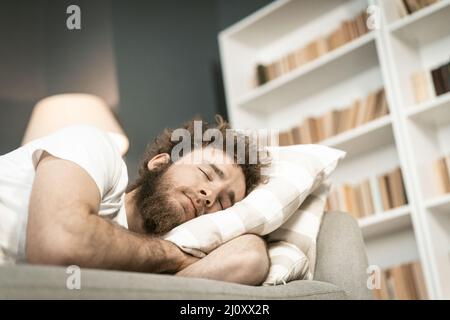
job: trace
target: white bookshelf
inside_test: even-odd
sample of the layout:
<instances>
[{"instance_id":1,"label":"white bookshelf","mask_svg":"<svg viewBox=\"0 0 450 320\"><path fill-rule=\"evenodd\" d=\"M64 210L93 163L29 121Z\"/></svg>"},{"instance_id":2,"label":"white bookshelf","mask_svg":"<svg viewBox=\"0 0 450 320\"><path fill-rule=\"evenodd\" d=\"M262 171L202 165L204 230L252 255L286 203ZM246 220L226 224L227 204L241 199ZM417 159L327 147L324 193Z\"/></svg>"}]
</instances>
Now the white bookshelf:
<instances>
[{"instance_id":1,"label":"white bookshelf","mask_svg":"<svg viewBox=\"0 0 450 320\"><path fill-rule=\"evenodd\" d=\"M430 69L450 59L450 0L444 0L403 18L396 15L392 0L282 0L276 1L220 33L219 42L230 121L235 128L272 129L284 130L298 124L306 117L320 115L329 110L350 105L352 101L366 97L368 93L384 86L391 114L328 139L323 144L347 151L347 156L332 177L335 183L356 183L369 178L373 186L376 182L376 177L398 166L402 168L409 205L382 212L379 195L375 195L376 215L360 219L359 223L365 240L369 262L384 268L416 260L421 261L430 297L435 299L450 298L450 195L437 195L432 186L430 166L435 158L450 151L450 94L435 97L419 105L415 104L409 76L419 68ZM381 27L311 62L259 87L253 86L256 64L270 62L322 35L329 33L345 19L352 18L369 5L377 5L381 11Z\"/></svg>"},{"instance_id":2,"label":"white bookshelf","mask_svg":"<svg viewBox=\"0 0 450 320\"><path fill-rule=\"evenodd\" d=\"M363 218L358 221L360 227L364 238L369 242L371 237L375 237L394 232L400 230L411 228L411 224L410 207L406 205L398 208L392 209L388 211L377 213L371 216Z\"/></svg>"},{"instance_id":3,"label":"white bookshelf","mask_svg":"<svg viewBox=\"0 0 450 320\"><path fill-rule=\"evenodd\" d=\"M429 210L433 210L438 211L443 213L448 212L450 212L450 194L446 194L444 195L436 196L436 197L429 199L425 202L425 208Z\"/></svg>"}]
</instances>

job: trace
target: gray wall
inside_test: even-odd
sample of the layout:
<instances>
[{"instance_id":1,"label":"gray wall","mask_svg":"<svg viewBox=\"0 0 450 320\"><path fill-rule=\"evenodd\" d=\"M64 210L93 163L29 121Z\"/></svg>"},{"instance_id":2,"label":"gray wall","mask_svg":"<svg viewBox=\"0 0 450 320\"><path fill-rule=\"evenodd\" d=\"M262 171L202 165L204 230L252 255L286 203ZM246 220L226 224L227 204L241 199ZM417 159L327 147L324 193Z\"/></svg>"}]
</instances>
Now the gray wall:
<instances>
[{"instance_id":1,"label":"gray wall","mask_svg":"<svg viewBox=\"0 0 450 320\"><path fill-rule=\"evenodd\" d=\"M271 1L265 0L133 0L59 1L45 0L1 0L0 5L0 154L6 153L19 146L33 105L42 97L62 92L75 91L97 94L116 107L123 126L130 138L131 146L127 158L131 180L135 175L136 165L147 143L165 127L177 125L199 114L210 121L216 113L226 113L220 73L217 39L218 32ZM70 31L65 28L65 9L70 4L79 4L82 12L82 31Z\"/></svg>"},{"instance_id":2,"label":"gray wall","mask_svg":"<svg viewBox=\"0 0 450 320\"><path fill-rule=\"evenodd\" d=\"M44 56L43 50L44 46L43 31L44 26L43 11L41 7L34 2L20 0L14 1L0 1L0 154L10 151L19 145L23 135L32 106L39 99L46 95Z\"/></svg>"},{"instance_id":3,"label":"gray wall","mask_svg":"<svg viewBox=\"0 0 450 320\"><path fill-rule=\"evenodd\" d=\"M67 92L82 92L95 94L103 98L113 107L117 105L119 99L112 39L111 16L109 9L109 0L83 1L53 0L1 0L0 5L0 155L10 151L20 145L31 111L36 102L48 95ZM69 31L66 27L66 9L69 4L79 4L82 8L82 31Z\"/></svg>"}]
</instances>

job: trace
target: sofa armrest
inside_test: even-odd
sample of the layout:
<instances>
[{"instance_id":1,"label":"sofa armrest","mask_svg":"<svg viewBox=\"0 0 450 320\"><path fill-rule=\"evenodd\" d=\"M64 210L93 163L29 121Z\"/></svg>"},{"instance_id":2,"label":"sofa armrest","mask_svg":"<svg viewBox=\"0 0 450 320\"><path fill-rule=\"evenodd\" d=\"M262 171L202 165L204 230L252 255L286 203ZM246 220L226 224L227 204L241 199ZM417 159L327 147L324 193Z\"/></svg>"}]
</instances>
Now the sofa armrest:
<instances>
[{"instance_id":1,"label":"sofa armrest","mask_svg":"<svg viewBox=\"0 0 450 320\"><path fill-rule=\"evenodd\" d=\"M331 283L344 290L349 299L372 299L371 291L367 287L367 280L370 275L366 273L368 264L365 247L360 229L355 219L347 213L341 212L328 212L324 214L322 225L318 236L317 245L317 256L314 280Z\"/></svg>"}]
</instances>

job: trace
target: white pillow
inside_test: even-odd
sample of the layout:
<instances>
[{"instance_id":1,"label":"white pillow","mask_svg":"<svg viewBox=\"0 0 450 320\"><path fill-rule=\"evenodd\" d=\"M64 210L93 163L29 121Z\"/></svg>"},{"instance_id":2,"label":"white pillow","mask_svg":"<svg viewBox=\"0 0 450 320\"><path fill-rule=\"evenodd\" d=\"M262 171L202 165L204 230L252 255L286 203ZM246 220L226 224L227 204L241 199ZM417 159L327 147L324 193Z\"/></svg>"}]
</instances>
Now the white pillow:
<instances>
[{"instance_id":1,"label":"white pillow","mask_svg":"<svg viewBox=\"0 0 450 320\"><path fill-rule=\"evenodd\" d=\"M316 242L320 227L330 186L330 182L324 182L311 194L305 200L297 211L279 228L267 236L268 248L268 253L271 261L269 273L263 285L273 285L284 284L290 281L299 279L312 280L314 275L316 258Z\"/></svg>"},{"instance_id":2,"label":"white pillow","mask_svg":"<svg viewBox=\"0 0 450 320\"><path fill-rule=\"evenodd\" d=\"M184 251L198 257L203 257L222 244L238 236L248 233L260 235L266 235L272 232L285 223L300 206L309 194L317 188L330 174L336 168L338 161L345 156L345 152L340 150L320 145L297 145L282 147L268 147L272 157L272 162L268 171L269 181L260 185L241 201L229 208L215 213L203 215L187 222L175 228L162 237L174 243Z\"/></svg>"}]
</instances>

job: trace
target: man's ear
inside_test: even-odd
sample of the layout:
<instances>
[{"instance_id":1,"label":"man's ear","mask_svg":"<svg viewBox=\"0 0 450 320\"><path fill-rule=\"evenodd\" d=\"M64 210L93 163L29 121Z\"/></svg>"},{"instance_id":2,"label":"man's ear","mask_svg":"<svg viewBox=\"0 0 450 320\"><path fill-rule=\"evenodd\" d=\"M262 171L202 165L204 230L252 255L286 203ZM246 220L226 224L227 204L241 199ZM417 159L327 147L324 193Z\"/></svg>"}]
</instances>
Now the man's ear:
<instances>
[{"instance_id":1,"label":"man's ear","mask_svg":"<svg viewBox=\"0 0 450 320\"><path fill-rule=\"evenodd\" d=\"M167 153L162 153L155 156L150 160L149 160L147 164L147 168L150 170L153 170L158 168L165 164L169 163L170 159L170 155Z\"/></svg>"}]
</instances>

